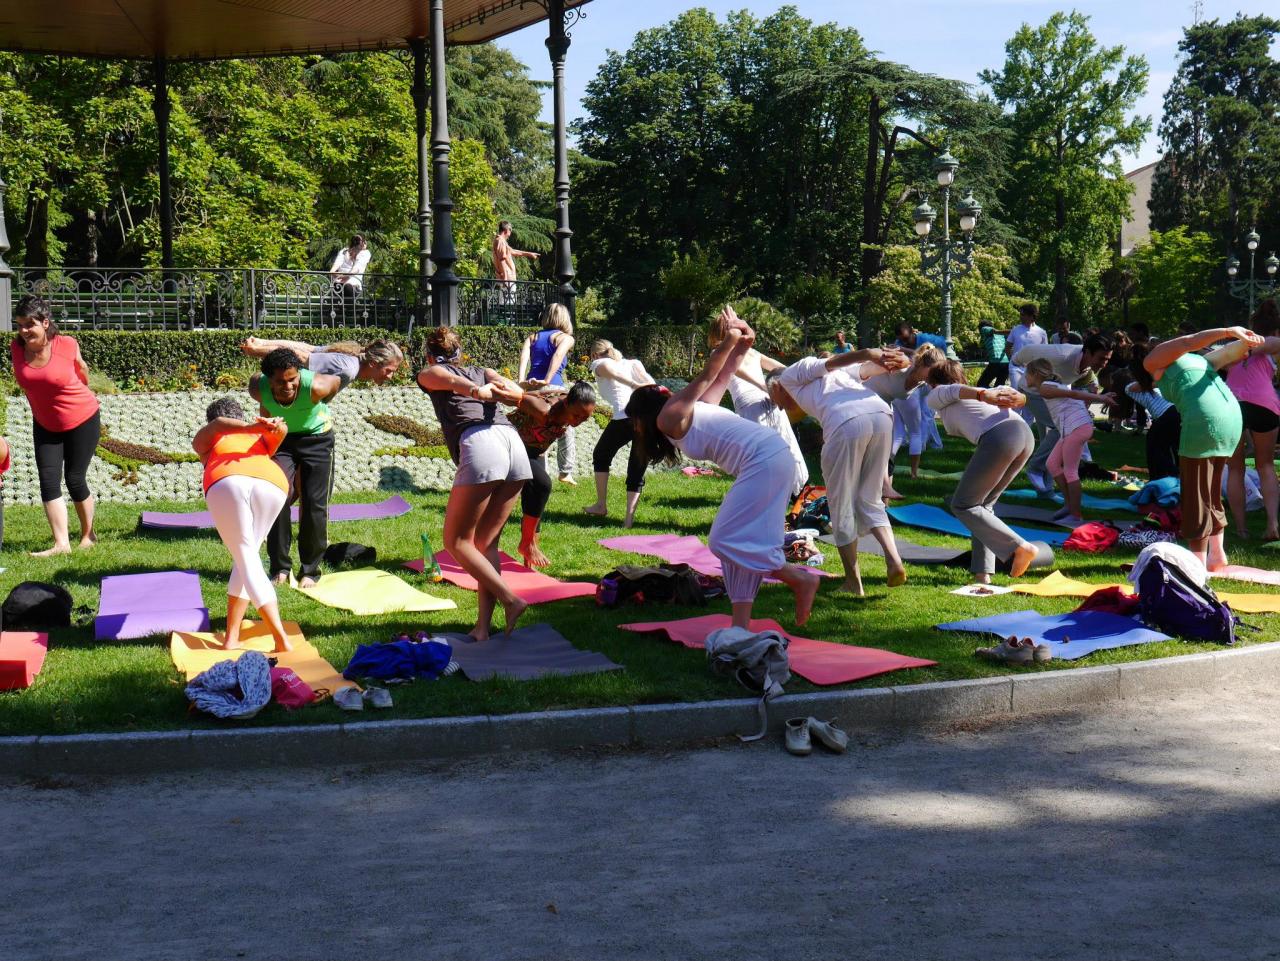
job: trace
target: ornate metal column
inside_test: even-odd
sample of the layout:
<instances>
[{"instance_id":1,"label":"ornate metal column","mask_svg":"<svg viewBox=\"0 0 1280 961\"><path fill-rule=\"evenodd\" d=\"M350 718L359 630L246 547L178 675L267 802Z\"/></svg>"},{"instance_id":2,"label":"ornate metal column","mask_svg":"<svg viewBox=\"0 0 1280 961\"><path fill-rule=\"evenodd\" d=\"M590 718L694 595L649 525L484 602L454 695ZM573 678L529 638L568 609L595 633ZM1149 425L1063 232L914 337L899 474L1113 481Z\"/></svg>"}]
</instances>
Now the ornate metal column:
<instances>
[{"instance_id":1,"label":"ornate metal column","mask_svg":"<svg viewBox=\"0 0 1280 961\"><path fill-rule=\"evenodd\" d=\"M4 203L7 186L0 178L0 331L13 331L12 307L13 288L13 272L5 260L4 255L10 248L4 214Z\"/></svg>"},{"instance_id":2,"label":"ornate metal column","mask_svg":"<svg viewBox=\"0 0 1280 961\"><path fill-rule=\"evenodd\" d=\"M167 79L167 61L162 56L154 59L154 80L153 111L157 128L159 163L159 215L162 250L161 265L165 268L173 268L173 213L171 195L169 149L168 139L170 108Z\"/></svg>"},{"instance_id":3,"label":"ornate metal column","mask_svg":"<svg viewBox=\"0 0 1280 961\"><path fill-rule=\"evenodd\" d=\"M430 142L426 123L428 91L427 76L427 55L426 38L410 38L409 43L412 53L414 67L412 93L415 109L416 131L416 157L418 180L418 207L416 216L419 236L419 299L422 304L429 303L431 268L431 222L429 176L429 158Z\"/></svg>"},{"instance_id":4,"label":"ornate metal column","mask_svg":"<svg viewBox=\"0 0 1280 961\"><path fill-rule=\"evenodd\" d=\"M453 203L450 196L449 168L451 145L448 129L444 21L444 0L430 0L431 73L431 101L432 123L431 144L433 177L431 210L434 216L431 259L435 266L431 279L432 317L436 326L456 326L458 318L458 279L454 271L457 257L452 228Z\"/></svg>"},{"instance_id":5,"label":"ornate metal column","mask_svg":"<svg viewBox=\"0 0 1280 961\"><path fill-rule=\"evenodd\" d=\"M571 41L567 29L569 17L575 22L582 14L577 10L566 12L563 0L547 0L546 5L549 16L550 34L546 42L553 70L553 122L555 153L554 185L556 210L555 249L555 276L559 283L560 298L569 309L571 316L575 314L576 292L572 283L575 276L572 260L569 210L570 184L567 150L564 83L564 63Z\"/></svg>"}]
</instances>

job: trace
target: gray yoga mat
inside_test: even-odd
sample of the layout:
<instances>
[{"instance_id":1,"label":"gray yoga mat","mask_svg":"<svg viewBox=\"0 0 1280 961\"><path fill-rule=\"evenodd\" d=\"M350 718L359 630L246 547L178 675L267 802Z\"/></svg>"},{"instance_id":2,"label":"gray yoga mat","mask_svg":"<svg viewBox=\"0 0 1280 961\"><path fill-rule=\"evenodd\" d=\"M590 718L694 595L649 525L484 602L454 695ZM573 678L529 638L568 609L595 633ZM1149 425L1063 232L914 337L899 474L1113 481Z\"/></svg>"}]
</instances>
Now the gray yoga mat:
<instances>
[{"instance_id":1,"label":"gray yoga mat","mask_svg":"<svg viewBox=\"0 0 1280 961\"><path fill-rule=\"evenodd\" d=\"M898 538L896 543L899 554L904 562L923 565L936 564L952 564L959 558L968 556L969 551L961 551L951 548L921 545ZM883 557L883 550L874 537L867 535L860 538L858 542L858 552ZM820 535L819 540L828 544L834 544L832 535Z\"/></svg>"},{"instance_id":2,"label":"gray yoga mat","mask_svg":"<svg viewBox=\"0 0 1280 961\"><path fill-rule=\"evenodd\" d=\"M623 668L600 653L578 649L550 625L538 624L516 629L511 635L495 634L487 641L477 643L464 633L436 633L432 635L448 640L452 647L453 656L468 679L475 681L486 680L500 675L518 680L619 670Z\"/></svg>"}]
</instances>

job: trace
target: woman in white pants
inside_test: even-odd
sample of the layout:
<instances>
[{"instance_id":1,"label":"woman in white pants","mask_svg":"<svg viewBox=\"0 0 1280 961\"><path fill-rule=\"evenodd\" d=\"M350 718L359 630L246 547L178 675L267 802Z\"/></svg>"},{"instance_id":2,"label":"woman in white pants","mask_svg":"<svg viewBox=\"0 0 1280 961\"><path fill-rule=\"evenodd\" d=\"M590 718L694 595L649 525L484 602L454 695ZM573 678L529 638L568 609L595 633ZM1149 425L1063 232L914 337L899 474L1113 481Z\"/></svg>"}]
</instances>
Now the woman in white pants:
<instances>
[{"instance_id":1,"label":"woman in white pants","mask_svg":"<svg viewBox=\"0 0 1280 961\"><path fill-rule=\"evenodd\" d=\"M784 517L793 469L786 445L776 433L718 406L738 363L754 341L754 333L727 307L724 314L726 334L709 358L706 368L684 389L673 395L666 387L644 386L634 392L626 408L635 428L635 443L642 445L647 460L674 462L680 450L693 459L709 460L735 478L718 511L708 539L708 546L720 561L732 610L733 626L749 630L754 599L764 577L774 577L790 587L795 597L796 625L804 625L810 614L818 585L818 574L806 568L786 563L784 553Z\"/></svg>"},{"instance_id":2,"label":"woman in white pants","mask_svg":"<svg viewBox=\"0 0 1280 961\"><path fill-rule=\"evenodd\" d=\"M204 465L204 494L216 528L233 561L228 586L228 610L224 649L234 649L240 646L241 623L251 601L272 633L276 652L292 650L278 612L275 590L262 564L260 549L269 531L285 505L289 484L281 468L271 459L287 432L280 418L261 418L250 423L239 403L226 396L213 402L206 410L207 423L193 438L192 446Z\"/></svg>"},{"instance_id":3,"label":"woman in white pants","mask_svg":"<svg viewBox=\"0 0 1280 961\"><path fill-rule=\"evenodd\" d=\"M890 457L891 461L904 441L908 446L912 478L917 477L921 453L928 445L942 447L932 412L926 405L926 380L930 369L946 360L944 353L934 345L925 343L919 346L911 355L911 365L906 369L870 378L866 382L867 387L890 405L893 415L893 429ZM902 495L892 487L892 475L886 472L886 480L882 494L885 499L901 499Z\"/></svg>"},{"instance_id":4,"label":"woman in white pants","mask_svg":"<svg viewBox=\"0 0 1280 961\"><path fill-rule=\"evenodd\" d=\"M869 533L880 544L886 561L888 587L905 584L906 571L898 552L881 493L892 442L892 417L889 406L863 383L867 379L893 371L906 369L910 361L898 350L864 349L825 358L805 358L769 376L770 397L788 411L797 407L819 420L823 431L822 467L835 543L847 575L841 589L859 595L864 594L856 549L859 536Z\"/></svg>"},{"instance_id":5,"label":"woman in white pants","mask_svg":"<svg viewBox=\"0 0 1280 961\"><path fill-rule=\"evenodd\" d=\"M770 400L765 384L765 377L768 372L785 368L784 364L752 348L746 352L734 376L729 380L728 389L734 408L738 415L774 431L786 443L795 468L791 491L793 496L797 495L809 481L809 470L794 433L789 416ZM713 350L722 341L725 333L721 319L712 322L708 341Z\"/></svg>"}]
</instances>

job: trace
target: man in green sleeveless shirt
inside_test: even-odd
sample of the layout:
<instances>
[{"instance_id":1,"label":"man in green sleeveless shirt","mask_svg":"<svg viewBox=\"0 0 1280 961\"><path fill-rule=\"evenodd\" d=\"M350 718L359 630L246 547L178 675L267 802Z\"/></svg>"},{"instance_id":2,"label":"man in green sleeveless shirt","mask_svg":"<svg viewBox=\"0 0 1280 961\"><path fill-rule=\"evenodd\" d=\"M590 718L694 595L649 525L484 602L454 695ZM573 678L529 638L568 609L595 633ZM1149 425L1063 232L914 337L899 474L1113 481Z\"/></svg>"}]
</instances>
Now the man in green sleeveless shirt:
<instances>
[{"instance_id":1,"label":"man in green sleeveless shirt","mask_svg":"<svg viewBox=\"0 0 1280 961\"><path fill-rule=\"evenodd\" d=\"M337 375L313 373L289 348L273 349L261 362L261 372L250 379L249 392L260 404L263 416L282 418L289 432L273 457L291 482L291 500L300 500L299 536L300 586L313 586L320 576L320 561L327 544L327 508L333 480L334 442L331 417L326 404L342 390L342 381ZM271 577L277 584L286 581L291 570L290 552L292 529L289 507L287 503L266 537Z\"/></svg>"}]
</instances>

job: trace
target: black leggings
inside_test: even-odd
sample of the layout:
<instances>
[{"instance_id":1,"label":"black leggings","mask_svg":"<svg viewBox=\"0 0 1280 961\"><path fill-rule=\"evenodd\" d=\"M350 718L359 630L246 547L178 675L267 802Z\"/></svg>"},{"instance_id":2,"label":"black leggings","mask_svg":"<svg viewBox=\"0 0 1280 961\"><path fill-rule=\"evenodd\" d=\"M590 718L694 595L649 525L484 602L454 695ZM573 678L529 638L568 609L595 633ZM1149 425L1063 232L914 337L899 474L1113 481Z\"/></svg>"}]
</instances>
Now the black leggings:
<instances>
[{"instance_id":1,"label":"black leggings","mask_svg":"<svg viewBox=\"0 0 1280 961\"><path fill-rule=\"evenodd\" d=\"M982 390L1000 385L1007 381L1009 372L1009 363L996 361L987 363L976 385Z\"/></svg>"},{"instance_id":2,"label":"black leggings","mask_svg":"<svg viewBox=\"0 0 1280 961\"><path fill-rule=\"evenodd\" d=\"M100 412L96 412L87 420L69 431L56 431L46 430L33 420L33 440L42 502L58 501L62 495L62 476L64 472L68 492L74 502L82 502L93 496L86 482L87 470L96 450L101 432Z\"/></svg>"},{"instance_id":3,"label":"black leggings","mask_svg":"<svg viewBox=\"0 0 1280 961\"><path fill-rule=\"evenodd\" d=\"M523 516L541 518L551 494L552 482L546 468L546 451L537 456L528 451L532 477L524 485L521 491L521 507Z\"/></svg>"},{"instance_id":4,"label":"black leggings","mask_svg":"<svg viewBox=\"0 0 1280 961\"><path fill-rule=\"evenodd\" d=\"M627 468L626 483L627 491L637 493L643 490L648 462L633 442L633 430L629 418L611 420L602 433L593 452L593 470L598 473L609 473L614 456L627 444L631 444Z\"/></svg>"}]
</instances>

